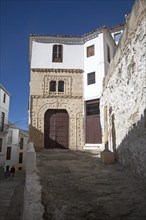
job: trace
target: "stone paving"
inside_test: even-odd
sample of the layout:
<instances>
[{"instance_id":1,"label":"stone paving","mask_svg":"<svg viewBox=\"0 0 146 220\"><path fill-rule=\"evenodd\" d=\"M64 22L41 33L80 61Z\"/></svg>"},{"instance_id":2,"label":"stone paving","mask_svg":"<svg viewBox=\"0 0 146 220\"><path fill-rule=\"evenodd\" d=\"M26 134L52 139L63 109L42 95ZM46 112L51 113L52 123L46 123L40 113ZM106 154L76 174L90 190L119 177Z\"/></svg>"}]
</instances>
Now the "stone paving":
<instances>
[{"instance_id":1,"label":"stone paving","mask_svg":"<svg viewBox=\"0 0 146 220\"><path fill-rule=\"evenodd\" d=\"M146 205L144 185L140 184L138 180L133 177L128 170L126 170L118 163L107 165L102 163L98 153L80 152L76 152L68 150L50 150L44 149L44 150L37 152L37 166L38 174L41 178L42 192L42 200L45 210L43 218L45 220L146 220Z\"/></svg>"},{"instance_id":2,"label":"stone paving","mask_svg":"<svg viewBox=\"0 0 146 220\"><path fill-rule=\"evenodd\" d=\"M25 180L25 172L23 171L16 171L16 173L14 179L10 180L9 176L5 179L1 174L0 177L1 177L0 180L0 220L20 220L21 218L22 213L23 209L23 204Z\"/></svg>"}]
</instances>

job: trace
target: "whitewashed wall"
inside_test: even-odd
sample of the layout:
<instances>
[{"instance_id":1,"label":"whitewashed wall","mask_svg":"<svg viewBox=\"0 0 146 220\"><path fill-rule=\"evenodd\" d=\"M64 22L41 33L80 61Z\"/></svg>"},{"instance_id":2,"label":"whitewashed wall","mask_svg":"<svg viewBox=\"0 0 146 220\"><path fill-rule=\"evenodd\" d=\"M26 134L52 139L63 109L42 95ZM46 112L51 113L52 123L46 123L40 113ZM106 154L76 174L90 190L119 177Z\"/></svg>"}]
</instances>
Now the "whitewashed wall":
<instances>
[{"instance_id":1,"label":"whitewashed wall","mask_svg":"<svg viewBox=\"0 0 146 220\"><path fill-rule=\"evenodd\" d=\"M81 45L68 45L62 44L63 46L63 62L59 63L55 62L52 62L52 53L53 45L59 43L41 43L32 41L32 51L31 64L31 68L53 68L72 69L83 69L83 46Z\"/></svg>"},{"instance_id":2,"label":"whitewashed wall","mask_svg":"<svg viewBox=\"0 0 146 220\"><path fill-rule=\"evenodd\" d=\"M5 114L4 125L5 123L4 127L4 131L2 132L0 132L0 137L2 140L2 148L0 154L0 166L4 166L5 158L5 154L7 138L7 129L6 125L8 124L9 110L10 99L10 95L0 83L0 128L2 125L2 119L1 115L3 111ZM3 101L4 94L6 94L5 104Z\"/></svg>"},{"instance_id":3,"label":"whitewashed wall","mask_svg":"<svg viewBox=\"0 0 146 220\"><path fill-rule=\"evenodd\" d=\"M0 89L0 116L3 111L5 114L5 119L4 123L7 124L8 124L9 109L10 100L10 96L1 86ZM3 101L4 94L5 92L6 96L5 103ZM0 124L1 122L1 116L0 118Z\"/></svg>"},{"instance_id":4,"label":"whitewashed wall","mask_svg":"<svg viewBox=\"0 0 146 220\"><path fill-rule=\"evenodd\" d=\"M146 113L146 68L146 41L145 37L146 17L146 1L136 1L131 14L129 20L126 25L126 29L124 30L122 38L116 54L113 61L110 66L109 71L105 79L105 83L103 93L101 99L101 111L102 115L101 119L103 132L104 134L104 107L108 106L109 111L108 118L108 136L109 146L110 150L115 151L114 146L114 140L115 142L115 146L118 153L118 159L122 164L131 169L131 170L139 179L143 181L146 177L146 164L145 160L146 156L146 147L145 143L146 137L146 125L145 121ZM114 120L112 123L112 116Z\"/></svg>"},{"instance_id":5,"label":"whitewashed wall","mask_svg":"<svg viewBox=\"0 0 146 220\"><path fill-rule=\"evenodd\" d=\"M7 137L7 142L8 140L7 146L5 149L5 158L7 154L7 147L12 147L11 148L11 158L10 160L6 160L6 157L5 160L5 170L7 165L8 166L9 166L11 170L11 168L14 164L17 170L18 159L19 155L18 154L18 150L19 142L18 144L19 129L11 128L9 128L9 132L8 135L9 137L10 131L12 135L11 137L13 138L11 138Z\"/></svg>"},{"instance_id":6,"label":"whitewashed wall","mask_svg":"<svg viewBox=\"0 0 146 220\"><path fill-rule=\"evenodd\" d=\"M109 67L109 63L107 60L107 44L109 45L110 49L111 61L115 53L116 46L109 32L105 29L103 29L103 33L101 33L95 38L88 41L84 44L84 77L83 81L84 87L84 99L87 100L93 99L100 98L102 92L103 80L103 79L107 73L108 67ZM92 72L95 72L95 83L90 85L87 85L87 74ZM96 46L95 47L95 52L94 56L88 57L86 52L88 47L92 45Z\"/></svg>"},{"instance_id":7,"label":"whitewashed wall","mask_svg":"<svg viewBox=\"0 0 146 220\"><path fill-rule=\"evenodd\" d=\"M101 93L102 89L102 82L104 75L104 60L103 41L103 35L102 33L98 35L98 37L88 41L84 44L84 77L83 81L84 87L84 99L86 100L100 98ZM92 73L90 72L95 72L95 83L90 85L87 85L87 77L88 73ZM87 47L91 46L94 45L94 52L95 52L94 56L87 57Z\"/></svg>"}]
</instances>

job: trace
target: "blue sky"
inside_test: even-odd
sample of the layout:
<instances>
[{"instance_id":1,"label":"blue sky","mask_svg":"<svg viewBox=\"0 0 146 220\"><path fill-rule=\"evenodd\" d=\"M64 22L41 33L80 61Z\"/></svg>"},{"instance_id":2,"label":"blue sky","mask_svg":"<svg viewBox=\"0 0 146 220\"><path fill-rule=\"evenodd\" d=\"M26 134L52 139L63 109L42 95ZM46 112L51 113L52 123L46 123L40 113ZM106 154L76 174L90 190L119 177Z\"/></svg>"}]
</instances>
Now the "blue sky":
<instances>
[{"instance_id":1,"label":"blue sky","mask_svg":"<svg viewBox=\"0 0 146 220\"><path fill-rule=\"evenodd\" d=\"M111 27L125 22L124 15L130 13L135 1L133 0L59 0L10 0L0 0L0 14L1 12L0 26L0 82L8 91L11 95L10 107L9 120L14 123L20 128L24 129L28 129L28 114L29 92L29 48L28 39L30 34L36 34L43 35L45 34L52 35L56 34L61 35L81 35L105 25Z\"/></svg>"}]
</instances>

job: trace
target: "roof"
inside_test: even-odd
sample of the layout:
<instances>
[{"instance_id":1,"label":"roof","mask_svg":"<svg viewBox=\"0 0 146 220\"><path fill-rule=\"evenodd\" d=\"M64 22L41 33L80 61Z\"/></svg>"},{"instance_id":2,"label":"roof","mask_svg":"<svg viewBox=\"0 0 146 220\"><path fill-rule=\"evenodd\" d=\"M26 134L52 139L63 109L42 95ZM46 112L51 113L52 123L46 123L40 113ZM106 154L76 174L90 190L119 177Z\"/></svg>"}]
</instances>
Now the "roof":
<instances>
[{"instance_id":1,"label":"roof","mask_svg":"<svg viewBox=\"0 0 146 220\"><path fill-rule=\"evenodd\" d=\"M124 30L126 22L123 23L115 26L114 26L110 28L109 29L110 32L112 33L116 31Z\"/></svg>"},{"instance_id":2,"label":"roof","mask_svg":"<svg viewBox=\"0 0 146 220\"><path fill-rule=\"evenodd\" d=\"M78 34L78 36L72 35L54 35L48 34L50 35L44 35L30 34L30 37L50 37L65 38L79 38L80 39L86 36L88 36L93 33L98 32L102 32L103 29L107 29L107 27L106 26L102 26L102 27L96 29L91 31L92 32L88 32L84 34L79 36Z\"/></svg>"}]
</instances>

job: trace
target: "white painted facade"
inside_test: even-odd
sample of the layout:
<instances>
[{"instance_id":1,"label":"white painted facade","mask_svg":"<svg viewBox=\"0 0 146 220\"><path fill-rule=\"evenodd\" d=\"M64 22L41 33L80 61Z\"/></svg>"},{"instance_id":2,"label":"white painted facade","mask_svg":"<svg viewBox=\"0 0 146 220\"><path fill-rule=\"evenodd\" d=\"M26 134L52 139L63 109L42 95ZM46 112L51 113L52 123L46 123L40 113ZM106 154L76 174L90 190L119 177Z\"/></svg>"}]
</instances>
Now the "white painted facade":
<instances>
[{"instance_id":1,"label":"white painted facade","mask_svg":"<svg viewBox=\"0 0 146 220\"><path fill-rule=\"evenodd\" d=\"M9 171L13 165L15 166L16 170L24 170L25 168L25 153L28 145L28 141L29 137L28 132L23 131L10 124L9 123L9 128L7 138L7 145L5 151L5 164L4 169L5 171ZM9 148L10 150L9 156L8 157L8 152ZM22 144L21 143L21 139L23 139Z\"/></svg>"},{"instance_id":2,"label":"white painted facade","mask_svg":"<svg viewBox=\"0 0 146 220\"><path fill-rule=\"evenodd\" d=\"M8 131L7 140L7 146L5 150L5 171L9 171L13 165L14 165L16 169L16 167L18 159L18 151L19 141L18 143L19 139L19 129L17 128L12 128L10 127ZM10 153L8 153L8 150L10 150ZM10 156L7 155L9 154Z\"/></svg>"},{"instance_id":3,"label":"white painted facade","mask_svg":"<svg viewBox=\"0 0 146 220\"><path fill-rule=\"evenodd\" d=\"M103 79L107 73L108 67L109 67L109 63L107 59L107 45L109 46L110 50L110 59L112 59L115 53L115 49L116 49L115 43L112 38L108 31L106 29L95 38L88 41L84 44L84 74L83 78L84 90L84 100L99 99L101 95L102 89L102 85ZM95 72L95 83L90 85L87 85L87 74L91 72ZM94 56L88 57L87 56L86 52L86 48L91 45L95 45L95 52Z\"/></svg>"},{"instance_id":4,"label":"white painted facade","mask_svg":"<svg viewBox=\"0 0 146 220\"><path fill-rule=\"evenodd\" d=\"M4 165L5 157L5 150L7 141L8 125L9 109L10 99L10 95L8 91L0 84L0 166L3 166Z\"/></svg>"},{"instance_id":5,"label":"white painted facade","mask_svg":"<svg viewBox=\"0 0 146 220\"><path fill-rule=\"evenodd\" d=\"M101 96L103 85L103 80L107 73L109 65L114 56L117 47L115 42L109 30L105 27L86 34L79 37L59 36L51 36L31 35L30 46L30 66L31 70L34 69L50 69L54 70L61 69L76 69L83 70L82 78L83 92L83 104L84 126L84 132L86 135L86 102L91 100L95 101L99 101ZM62 62L52 62L53 52L53 45L63 45L63 58ZM41 78L42 76L40 72L40 76L38 75L31 74L31 86L40 88L32 94L30 90L30 95L39 95L39 91L42 89L40 83ZM88 74L93 73L91 72L95 72L95 82L90 84L88 82ZM94 45L94 55L87 56L87 48ZM91 144L87 142L89 146L98 145L91 143ZM86 137L84 141L84 146L87 146L86 141ZM75 86L78 87L78 85Z\"/></svg>"},{"instance_id":6,"label":"white painted facade","mask_svg":"<svg viewBox=\"0 0 146 220\"><path fill-rule=\"evenodd\" d=\"M34 34L34 39L31 43L32 51L30 63L31 68L55 68L62 69L81 69L84 71L83 78L83 84L84 90L83 92L84 100L88 100L98 98L100 98L102 89L102 83L103 79L107 72L109 64L107 60L107 50L106 46L109 45L110 49L111 60L114 55L116 46L114 41L109 32L106 28L102 28L104 29L98 33L98 30L84 37L60 37L40 36L40 40L37 35L36 40ZM52 62L52 56L53 52L52 49L54 44L59 44L63 45L63 62ZM87 74L94 71L95 71L96 79L94 84L87 86ZM92 45L96 46L95 47L95 55L87 58L87 47Z\"/></svg>"},{"instance_id":7,"label":"white painted facade","mask_svg":"<svg viewBox=\"0 0 146 220\"><path fill-rule=\"evenodd\" d=\"M54 43L50 43L48 40L48 43L38 42L33 41L32 44L32 51L33 49L31 64L31 68L52 68L71 69L83 69L83 46L81 45L68 45L64 43L64 45L62 42L63 48L63 54L64 54L63 58L63 62L59 63L53 63L52 60L52 55L53 51L52 50ZM70 39L70 44L72 44L71 40Z\"/></svg>"}]
</instances>

